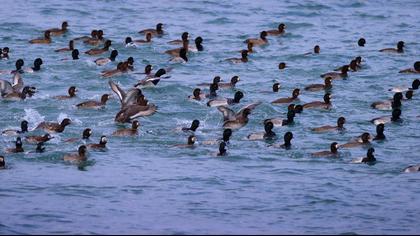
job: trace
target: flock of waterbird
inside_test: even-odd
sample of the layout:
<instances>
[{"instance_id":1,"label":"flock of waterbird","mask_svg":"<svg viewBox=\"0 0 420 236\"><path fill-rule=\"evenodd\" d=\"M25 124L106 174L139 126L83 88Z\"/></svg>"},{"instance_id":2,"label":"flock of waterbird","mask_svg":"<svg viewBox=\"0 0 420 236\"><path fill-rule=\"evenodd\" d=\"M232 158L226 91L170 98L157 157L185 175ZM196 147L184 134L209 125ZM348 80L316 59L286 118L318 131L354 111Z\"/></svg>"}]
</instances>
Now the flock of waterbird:
<instances>
[{"instance_id":1,"label":"flock of waterbird","mask_svg":"<svg viewBox=\"0 0 420 236\"><path fill-rule=\"evenodd\" d=\"M235 91L233 98L222 98L216 93L220 89L233 89L240 80L239 76L233 76L229 83L221 83L221 76L215 76L212 82L199 84L188 98L189 100L206 101L206 106L215 107L223 114L223 137L217 140L209 140L201 142L204 146L208 144L219 145L217 156L226 156L230 138L234 130L244 127L248 122L249 116L262 102L257 102L249 104L235 112L230 106L239 104L244 95L242 91ZM265 131L260 133L253 133L247 136L247 140L276 140L278 135L272 130L276 127L293 125L296 114L300 114L309 109L323 109L328 110L332 108L331 97L333 81L340 80L346 80L349 72L355 72L363 69L361 56L355 58L348 64L320 76L325 79L323 84L312 84L304 87L304 91L311 92L325 91L323 101L315 101L304 104L294 104L299 101L300 88L296 88L292 92L291 97L275 99L271 104L276 105L288 104L287 109L287 118L271 118L263 121ZM135 118L153 115L157 110L157 106L147 100L140 88L147 86L157 86L160 80L171 77L166 75L173 68L162 68L153 73L151 65L147 65L142 73L146 77L130 88L125 90L112 80L108 81L110 87L119 99L121 106L115 117L115 122L126 123L132 123L130 128L116 130L112 136L138 136L139 121ZM392 99L372 103L371 107L375 109L392 111L391 115L373 119L371 122L376 125L376 135L364 133L344 144L331 143L330 150L312 153L312 157L339 157L339 148L364 147L368 148L367 156L353 159L352 163L364 163L373 164L377 161L374 155L374 148L370 146L372 141L380 141L386 139L384 132L386 123L400 121L402 103L410 100L420 85L419 79L415 79L410 88L394 88L389 90L395 93ZM22 120L20 130L4 130L1 134L18 136L15 142L15 147L5 149L5 153L15 153L24 152L22 141L37 144L35 152L45 152L44 143L55 137L50 134L64 132L66 126L73 122L68 118L64 118L61 123L49 122L42 122L36 126L35 130L44 130L46 134L39 136L30 134L27 120ZM37 92L35 87L25 85L22 78L23 73L35 73L41 71L42 59L36 58L33 67L24 68L24 61L20 59L16 60L15 69L8 71L0 71L0 74L12 74L12 82L5 79L0 80L0 94L3 100L19 101L34 96ZM113 41L104 38L103 30L92 30L90 36L82 36L69 41L68 47L54 50L57 52L71 52L71 57L62 60L79 60L79 50L75 48L75 44L81 41L85 44L96 47L83 53L92 56L97 56L109 52ZM169 44L182 46L164 52L172 56L170 61L174 63L188 63L188 55L192 52L204 52L203 38L197 37L194 41L194 45L190 45L189 32L183 32L180 39L169 41ZM268 45L268 36L283 36L286 32L286 24L280 23L277 29L262 31L259 38L251 38L244 41L247 45L247 49L241 50L241 58L229 58L224 60L233 63L248 63L248 54L255 53L252 47ZM101 76L107 78L134 71L134 58L130 57L119 63L115 62L119 52L114 49L110 53L109 57L93 60L97 66L103 66L109 63L117 63L116 69L101 72ZM64 161L79 164L87 160L87 150L106 149L107 137L103 135L98 143L81 144L76 153L70 153L63 156ZM141 44L151 44L154 37L160 38L167 33L163 29L163 23L158 23L155 29L147 29L137 32L144 35L145 39L133 40L130 36L125 39L125 47L136 47ZM53 44L52 36L59 36L68 32L68 22L63 22L61 28L53 28L44 31L44 37L30 40L29 44ZM110 95L104 93L99 101L91 100L75 105L80 109L99 109L105 107ZM190 133L187 143L173 146L180 147L194 147L196 140L194 133L200 126L200 120L194 120L190 127L183 127L182 131ZM327 132L344 130L345 117L339 117L336 125L329 125L313 128L312 132ZM284 143L276 143L270 146L289 149L292 147L293 132L285 132L284 137ZM77 142L82 140L86 143L93 132L89 127L82 131L82 137L63 140L63 142ZM396 48L386 48L379 52L404 54L404 41L399 41ZM74 85L68 89L68 95L56 96L53 99L64 100L76 98L77 89ZM420 61L416 61L414 67L399 71L399 73L420 73ZM7 46L1 49L0 58L8 61L10 50ZM413 165L404 169L405 173L420 171L420 165ZM272 87L272 93L278 92L281 87L279 83L274 83ZM320 48L317 44L312 51L306 54L320 54ZM366 41L363 37L356 43L361 47L365 47ZM0 155L0 168L5 168L5 157ZM278 67L280 71L286 68L286 63L281 62ZM209 87L209 93L204 93L200 87Z\"/></svg>"}]
</instances>

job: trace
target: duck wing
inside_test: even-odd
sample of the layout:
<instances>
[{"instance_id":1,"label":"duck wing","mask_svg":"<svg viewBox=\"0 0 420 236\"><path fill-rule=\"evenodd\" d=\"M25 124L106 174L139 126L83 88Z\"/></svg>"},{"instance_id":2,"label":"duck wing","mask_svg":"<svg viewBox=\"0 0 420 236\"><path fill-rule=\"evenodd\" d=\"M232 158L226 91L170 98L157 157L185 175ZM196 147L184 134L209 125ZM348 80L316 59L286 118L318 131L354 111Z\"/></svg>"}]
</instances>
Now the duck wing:
<instances>
[{"instance_id":1,"label":"duck wing","mask_svg":"<svg viewBox=\"0 0 420 236\"><path fill-rule=\"evenodd\" d=\"M109 84L111 88L112 91L117 95L119 99L121 104L123 105L123 101L125 100L126 96L126 94L124 90L122 89L115 83L111 80L109 80Z\"/></svg>"},{"instance_id":2,"label":"duck wing","mask_svg":"<svg viewBox=\"0 0 420 236\"><path fill-rule=\"evenodd\" d=\"M223 115L224 121L234 120L236 119L235 112L232 110L224 106L219 106L218 109Z\"/></svg>"},{"instance_id":3,"label":"duck wing","mask_svg":"<svg viewBox=\"0 0 420 236\"><path fill-rule=\"evenodd\" d=\"M20 75L20 73L15 73L12 79L12 86L14 91L20 92L22 89L24 85L23 81Z\"/></svg>"},{"instance_id":4,"label":"duck wing","mask_svg":"<svg viewBox=\"0 0 420 236\"><path fill-rule=\"evenodd\" d=\"M1 96L5 96L6 95L14 92L14 90L12 84L9 82L4 80L0 80L0 94Z\"/></svg>"}]
</instances>

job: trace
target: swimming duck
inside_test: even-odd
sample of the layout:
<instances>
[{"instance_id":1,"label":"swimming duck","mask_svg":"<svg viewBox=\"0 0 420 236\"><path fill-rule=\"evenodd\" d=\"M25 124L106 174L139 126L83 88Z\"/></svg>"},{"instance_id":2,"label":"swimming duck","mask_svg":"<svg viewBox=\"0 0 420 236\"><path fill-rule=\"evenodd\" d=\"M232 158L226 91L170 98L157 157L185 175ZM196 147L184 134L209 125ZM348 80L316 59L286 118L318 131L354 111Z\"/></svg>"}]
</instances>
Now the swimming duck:
<instances>
[{"instance_id":1,"label":"swimming duck","mask_svg":"<svg viewBox=\"0 0 420 236\"><path fill-rule=\"evenodd\" d=\"M280 70L284 70L286 67L286 63L284 62L280 62L278 66L279 71Z\"/></svg>"},{"instance_id":2,"label":"swimming duck","mask_svg":"<svg viewBox=\"0 0 420 236\"><path fill-rule=\"evenodd\" d=\"M320 46L319 45L315 45L313 51L314 52L309 52L304 54L304 55L319 54L320 52Z\"/></svg>"},{"instance_id":3,"label":"swimming duck","mask_svg":"<svg viewBox=\"0 0 420 236\"><path fill-rule=\"evenodd\" d=\"M290 132L286 132L284 136L284 144L278 145L273 145L273 146L282 148L287 150L291 149L291 141L293 138L293 133L289 131Z\"/></svg>"},{"instance_id":4,"label":"swimming duck","mask_svg":"<svg viewBox=\"0 0 420 236\"><path fill-rule=\"evenodd\" d=\"M242 50L241 53L241 58L229 58L225 60L231 62L235 64L241 63L245 63L248 62L248 51L246 50Z\"/></svg>"},{"instance_id":5,"label":"swimming duck","mask_svg":"<svg viewBox=\"0 0 420 236\"><path fill-rule=\"evenodd\" d=\"M201 93L201 89L199 88L195 88L193 91L193 95L188 96L189 99L195 100L199 101L206 98L206 95L203 93Z\"/></svg>"},{"instance_id":6,"label":"swimming duck","mask_svg":"<svg viewBox=\"0 0 420 236\"><path fill-rule=\"evenodd\" d=\"M4 156L0 156L0 169L5 169L6 164L5 166L5 160Z\"/></svg>"},{"instance_id":7,"label":"swimming duck","mask_svg":"<svg viewBox=\"0 0 420 236\"><path fill-rule=\"evenodd\" d=\"M118 56L118 52L117 50L113 50L110 55L110 57L106 58L99 58L94 61L96 65L101 66L105 65L111 62L115 61L116 57Z\"/></svg>"},{"instance_id":8,"label":"swimming duck","mask_svg":"<svg viewBox=\"0 0 420 236\"><path fill-rule=\"evenodd\" d=\"M414 64L413 68L405 69L398 72L400 73L416 73L414 74L420 73L420 61L416 61Z\"/></svg>"},{"instance_id":9,"label":"swimming duck","mask_svg":"<svg viewBox=\"0 0 420 236\"><path fill-rule=\"evenodd\" d=\"M391 122L396 122L401 121L401 117L400 119L401 114L401 110L398 108L392 110L392 116L385 116L372 119L371 122L375 124L375 125L388 123Z\"/></svg>"},{"instance_id":10,"label":"swimming duck","mask_svg":"<svg viewBox=\"0 0 420 236\"><path fill-rule=\"evenodd\" d=\"M243 97L244 96L242 92L241 91L237 91L234 96L234 98L216 99L212 99L207 102L207 106L212 107L222 106L226 106L231 105L238 104Z\"/></svg>"},{"instance_id":11,"label":"swimming duck","mask_svg":"<svg viewBox=\"0 0 420 236\"><path fill-rule=\"evenodd\" d=\"M344 125L346 121L347 120L343 117L339 117L337 120L337 126L332 126L328 125L315 128L312 129L312 131L317 132L321 132L337 130L345 130Z\"/></svg>"},{"instance_id":12,"label":"swimming duck","mask_svg":"<svg viewBox=\"0 0 420 236\"><path fill-rule=\"evenodd\" d=\"M187 132L191 131L194 132L196 131L200 124L199 120L193 120L193 121L190 127L184 127L183 126L182 131Z\"/></svg>"},{"instance_id":13,"label":"swimming duck","mask_svg":"<svg viewBox=\"0 0 420 236\"><path fill-rule=\"evenodd\" d=\"M142 39L138 40L134 40L135 43L142 44L147 44L152 43L151 38L152 40L152 35L150 32L145 35L145 40Z\"/></svg>"},{"instance_id":14,"label":"swimming duck","mask_svg":"<svg viewBox=\"0 0 420 236\"><path fill-rule=\"evenodd\" d=\"M63 100L70 99L76 97L76 92L78 91L75 86L71 86L68 90L68 94L70 95L63 95L55 96L54 98L59 100Z\"/></svg>"},{"instance_id":15,"label":"swimming duck","mask_svg":"<svg viewBox=\"0 0 420 236\"><path fill-rule=\"evenodd\" d=\"M24 69L25 72L29 73L33 73L37 71L41 70L41 66L43 63L42 59L40 58L36 58L34 61L34 67L32 67Z\"/></svg>"},{"instance_id":16,"label":"swimming duck","mask_svg":"<svg viewBox=\"0 0 420 236\"><path fill-rule=\"evenodd\" d=\"M375 151L375 149L371 147L372 148L369 148L367 152L367 156L365 157L356 158L352 160L352 163L359 163L374 164L376 161L376 159L373 154Z\"/></svg>"},{"instance_id":17,"label":"swimming duck","mask_svg":"<svg viewBox=\"0 0 420 236\"><path fill-rule=\"evenodd\" d=\"M10 81L0 80L0 96L5 96L8 94L15 93L19 93L22 88L23 88L24 84L22 79L19 73L15 73L12 79L12 83L8 82Z\"/></svg>"},{"instance_id":18,"label":"swimming duck","mask_svg":"<svg viewBox=\"0 0 420 236\"><path fill-rule=\"evenodd\" d=\"M304 104L303 107L305 109L313 108L317 108L330 109L332 106L330 99L331 99L331 95L330 93L326 93L323 98L324 100L324 102L318 101L316 101Z\"/></svg>"},{"instance_id":19,"label":"swimming duck","mask_svg":"<svg viewBox=\"0 0 420 236\"><path fill-rule=\"evenodd\" d=\"M194 146L194 145L197 139L196 138L194 135L190 135L188 138L187 144L178 144L174 145L174 147L189 148L195 147Z\"/></svg>"},{"instance_id":20,"label":"swimming duck","mask_svg":"<svg viewBox=\"0 0 420 236\"><path fill-rule=\"evenodd\" d=\"M21 123L21 128L20 130L16 130L10 129L2 131L2 135L9 136L13 135L17 135L22 134L28 132L28 121L24 120Z\"/></svg>"},{"instance_id":21,"label":"swimming duck","mask_svg":"<svg viewBox=\"0 0 420 236\"><path fill-rule=\"evenodd\" d=\"M76 142L82 140L88 140L90 137L92 133L92 130L89 128L87 128L83 130L82 134L82 138L80 140L80 137L70 138L65 140L64 142Z\"/></svg>"},{"instance_id":22,"label":"swimming duck","mask_svg":"<svg viewBox=\"0 0 420 236\"><path fill-rule=\"evenodd\" d=\"M162 28L163 28L163 24L162 23L158 23L156 26L156 29L147 29L139 31L138 33L144 34L151 33L152 35L156 35L159 36L164 34L164 32Z\"/></svg>"},{"instance_id":23,"label":"swimming duck","mask_svg":"<svg viewBox=\"0 0 420 236\"><path fill-rule=\"evenodd\" d=\"M118 75L120 75L124 72L122 71L129 69L124 67L128 66L123 64L125 63L123 62L119 62L116 69L111 70L103 71L101 74L102 77L106 77L106 78Z\"/></svg>"},{"instance_id":24,"label":"swimming duck","mask_svg":"<svg viewBox=\"0 0 420 236\"><path fill-rule=\"evenodd\" d=\"M115 136L137 136L138 134L139 121L135 120L132 122L132 126L131 128L121 129L114 131L112 135Z\"/></svg>"},{"instance_id":25,"label":"swimming duck","mask_svg":"<svg viewBox=\"0 0 420 236\"><path fill-rule=\"evenodd\" d=\"M345 79L348 75L349 66L348 65L344 65L346 66L343 66L340 73L336 72L329 72L321 75L322 78L330 77L332 80L337 79Z\"/></svg>"},{"instance_id":26,"label":"swimming duck","mask_svg":"<svg viewBox=\"0 0 420 236\"><path fill-rule=\"evenodd\" d=\"M290 103L295 101L298 100L298 97L300 93L300 89L296 88L297 89L294 89L292 93L292 97L286 98L280 98L275 100L270 103L274 104L277 104Z\"/></svg>"},{"instance_id":27,"label":"swimming duck","mask_svg":"<svg viewBox=\"0 0 420 236\"><path fill-rule=\"evenodd\" d=\"M218 84L211 84L209 90L210 90L209 94L204 95L207 97L205 98L213 99L217 97Z\"/></svg>"},{"instance_id":28,"label":"swimming duck","mask_svg":"<svg viewBox=\"0 0 420 236\"><path fill-rule=\"evenodd\" d=\"M259 133L253 133L247 136L247 139L250 140L254 141L255 140L262 140L266 139L271 140L276 138L276 133L271 130L275 127L274 126L272 122L267 122L263 124L265 125L264 126L265 132Z\"/></svg>"},{"instance_id":29,"label":"swimming duck","mask_svg":"<svg viewBox=\"0 0 420 236\"><path fill-rule=\"evenodd\" d=\"M51 32L47 30L47 31L44 32L44 38L41 38L30 40L29 43L34 44L50 44L52 42L51 37Z\"/></svg>"},{"instance_id":30,"label":"swimming duck","mask_svg":"<svg viewBox=\"0 0 420 236\"><path fill-rule=\"evenodd\" d=\"M379 50L381 52L389 52L398 53L402 53L405 51L403 50L404 46L405 46L403 41L399 41L397 44L397 48L396 49L394 48L387 48Z\"/></svg>"},{"instance_id":31,"label":"swimming duck","mask_svg":"<svg viewBox=\"0 0 420 236\"><path fill-rule=\"evenodd\" d=\"M213 78L213 82L211 83L201 83L196 86L209 86L213 84L219 84L221 82L221 78L220 76L216 76Z\"/></svg>"},{"instance_id":32,"label":"swimming duck","mask_svg":"<svg viewBox=\"0 0 420 236\"><path fill-rule=\"evenodd\" d=\"M95 46L97 46L102 43L105 39L103 37L103 30L98 30L96 36L97 37L90 38L83 41L85 44L89 44Z\"/></svg>"},{"instance_id":33,"label":"swimming duck","mask_svg":"<svg viewBox=\"0 0 420 236\"><path fill-rule=\"evenodd\" d=\"M107 141L107 137L103 135L102 137L101 135L100 142L96 144L88 144L85 146L89 149L102 149L106 148Z\"/></svg>"},{"instance_id":34,"label":"swimming duck","mask_svg":"<svg viewBox=\"0 0 420 236\"><path fill-rule=\"evenodd\" d=\"M264 120L264 124L265 124L269 122L273 124L275 128L276 127L280 127L290 125L294 123L294 120L295 114L294 110L289 110L287 114L287 119L275 118L268 119Z\"/></svg>"},{"instance_id":35,"label":"swimming duck","mask_svg":"<svg viewBox=\"0 0 420 236\"><path fill-rule=\"evenodd\" d=\"M229 143L231 135L232 135L232 130L228 128L226 129L224 129L222 137L222 139L212 140L207 140L202 142L202 144L207 145L214 145L221 141L226 143L227 144Z\"/></svg>"},{"instance_id":36,"label":"swimming duck","mask_svg":"<svg viewBox=\"0 0 420 236\"><path fill-rule=\"evenodd\" d=\"M165 53L175 57L181 56L180 53L183 48L185 51L185 53L188 53L189 46L189 42L188 40L184 40L183 42L183 46L179 48L172 49L165 51Z\"/></svg>"},{"instance_id":37,"label":"swimming duck","mask_svg":"<svg viewBox=\"0 0 420 236\"><path fill-rule=\"evenodd\" d=\"M90 36L83 36L72 39L73 41L77 41L81 40L85 41L91 39L95 39L97 38L98 30L94 30L96 29L92 30Z\"/></svg>"},{"instance_id":38,"label":"swimming duck","mask_svg":"<svg viewBox=\"0 0 420 236\"><path fill-rule=\"evenodd\" d=\"M79 58L79 53L78 49L74 49L72 52L72 60L78 60Z\"/></svg>"},{"instance_id":39,"label":"swimming duck","mask_svg":"<svg viewBox=\"0 0 420 236\"><path fill-rule=\"evenodd\" d=\"M116 114L115 119L116 122L124 123L129 122L138 117L147 116L153 115L157 110L157 106L154 104L150 104L144 105L140 104L132 104L134 105L129 105L125 106Z\"/></svg>"},{"instance_id":40,"label":"swimming duck","mask_svg":"<svg viewBox=\"0 0 420 236\"><path fill-rule=\"evenodd\" d=\"M266 31L262 31L261 33L260 31L260 38L258 39L254 38L250 38L244 41L245 43L252 42L254 46L259 46L264 45L268 43L268 41L266 37L267 36L267 32Z\"/></svg>"},{"instance_id":41,"label":"swimming duck","mask_svg":"<svg viewBox=\"0 0 420 236\"><path fill-rule=\"evenodd\" d=\"M304 90L313 92L314 91L327 90L332 88L332 78L330 77L326 77L324 81L324 84L312 84L305 87Z\"/></svg>"},{"instance_id":42,"label":"swimming duck","mask_svg":"<svg viewBox=\"0 0 420 236\"><path fill-rule=\"evenodd\" d=\"M20 137L17 137L15 143L15 148L8 148L4 151L7 153L17 153L24 152L24 149L22 147L22 142Z\"/></svg>"},{"instance_id":43,"label":"swimming duck","mask_svg":"<svg viewBox=\"0 0 420 236\"><path fill-rule=\"evenodd\" d=\"M371 144L369 140L371 139L371 135L370 134L365 132L361 136L361 142L358 140L354 140L344 144L340 145L339 146L339 147L346 148L351 148L356 147L369 145Z\"/></svg>"},{"instance_id":44,"label":"swimming duck","mask_svg":"<svg viewBox=\"0 0 420 236\"><path fill-rule=\"evenodd\" d=\"M85 145L81 145L78 149L78 152L76 153L66 154L63 156L63 160L67 162L75 163L79 163L83 162L87 160L87 148Z\"/></svg>"},{"instance_id":45,"label":"swimming duck","mask_svg":"<svg viewBox=\"0 0 420 236\"><path fill-rule=\"evenodd\" d=\"M36 92L36 88L34 87L25 86L22 91L23 92L17 92L17 91L3 95L2 98L6 100L15 101L25 100L28 97L26 96L31 96Z\"/></svg>"},{"instance_id":46,"label":"swimming duck","mask_svg":"<svg viewBox=\"0 0 420 236\"><path fill-rule=\"evenodd\" d=\"M188 62L187 53L187 49L183 48L181 48L179 52L179 56L176 56L170 59L170 62L179 63L184 63Z\"/></svg>"},{"instance_id":47,"label":"swimming duck","mask_svg":"<svg viewBox=\"0 0 420 236\"><path fill-rule=\"evenodd\" d=\"M181 39L173 40L168 42L168 44L175 44L173 45L182 44L185 40L189 40L189 33L187 32L183 32L181 36Z\"/></svg>"},{"instance_id":48,"label":"swimming duck","mask_svg":"<svg viewBox=\"0 0 420 236\"><path fill-rule=\"evenodd\" d=\"M75 106L78 108L90 108L97 109L104 108L107 102L110 97L110 95L108 94L103 94L100 101L97 101L91 100L80 103Z\"/></svg>"},{"instance_id":49,"label":"swimming duck","mask_svg":"<svg viewBox=\"0 0 420 236\"><path fill-rule=\"evenodd\" d=\"M7 60L9 59L9 55L8 54L10 49L8 48L10 47L5 47L1 50L0 57L2 60Z\"/></svg>"},{"instance_id":50,"label":"swimming duck","mask_svg":"<svg viewBox=\"0 0 420 236\"><path fill-rule=\"evenodd\" d=\"M390 110L396 108L400 108L401 106L401 101L403 98L403 94L400 92L396 93L395 93L392 100L389 100L377 102L372 103L371 106L372 108L380 110Z\"/></svg>"},{"instance_id":51,"label":"swimming duck","mask_svg":"<svg viewBox=\"0 0 420 236\"><path fill-rule=\"evenodd\" d=\"M218 151L217 156L225 156L227 155L226 144L225 142L221 142L219 145L219 153Z\"/></svg>"},{"instance_id":52,"label":"swimming duck","mask_svg":"<svg viewBox=\"0 0 420 236\"><path fill-rule=\"evenodd\" d=\"M70 124L71 124L71 120L68 118L64 118L61 123L49 122L42 122L34 129L42 129L49 133L58 132L60 133L64 131L65 127Z\"/></svg>"},{"instance_id":53,"label":"swimming duck","mask_svg":"<svg viewBox=\"0 0 420 236\"><path fill-rule=\"evenodd\" d=\"M202 45L203 40L202 37L198 36L194 41L195 44L195 48L194 46L189 46L189 47L188 51L195 52L203 51L204 49L204 47Z\"/></svg>"},{"instance_id":54,"label":"swimming duck","mask_svg":"<svg viewBox=\"0 0 420 236\"><path fill-rule=\"evenodd\" d=\"M41 136L27 136L25 137L25 141L29 143L40 143L40 142L44 143L54 138L54 137L47 133L48 134L45 134Z\"/></svg>"},{"instance_id":55,"label":"swimming duck","mask_svg":"<svg viewBox=\"0 0 420 236\"><path fill-rule=\"evenodd\" d=\"M390 89L389 90L389 91L396 92L404 92L410 90L418 90L420 86L420 81L419 79L415 79L412 83L412 87L410 88L403 88L397 87Z\"/></svg>"},{"instance_id":56,"label":"swimming duck","mask_svg":"<svg viewBox=\"0 0 420 236\"><path fill-rule=\"evenodd\" d=\"M330 151L323 151L312 153L312 156L317 157L337 157L338 155L338 143L336 142L332 142L330 146Z\"/></svg>"},{"instance_id":57,"label":"swimming duck","mask_svg":"<svg viewBox=\"0 0 420 236\"><path fill-rule=\"evenodd\" d=\"M280 35L285 33L285 31L286 25L284 23L280 23L278 26L278 29L272 30L268 30L266 31L267 35L271 36L275 36Z\"/></svg>"},{"instance_id":58,"label":"swimming duck","mask_svg":"<svg viewBox=\"0 0 420 236\"><path fill-rule=\"evenodd\" d=\"M43 147L44 143L43 142L39 142L41 143L38 143L35 151L37 153L43 153L45 151L45 147Z\"/></svg>"},{"instance_id":59,"label":"swimming duck","mask_svg":"<svg viewBox=\"0 0 420 236\"><path fill-rule=\"evenodd\" d=\"M412 165L407 167L402 171L406 173L419 172L420 170L420 164L416 165ZM1 163L1 158L0 160L0 165Z\"/></svg>"},{"instance_id":60,"label":"swimming duck","mask_svg":"<svg viewBox=\"0 0 420 236\"><path fill-rule=\"evenodd\" d=\"M218 84L219 88L235 88L236 83L240 81L240 80L239 76L234 76L230 79L232 80L228 83L220 83Z\"/></svg>"},{"instance_id":61,"label":"swimming duck","mask_svg":"<svg viewBox=\"0 0 420 236\"><path fill-rule=\"evenodd\" d=\"M104 47L100 49L97 48L91 49L85 52L85 54L92 55L98 55L108 51L110 46L111 46L112 43L111 40L107 40L105 43Z\"/></svg>"},{"instance_id":62,"label":"swimming duck","mask_svg":"<svg viewBox=\"0 0 420 236\"><path fill-rule=\"evenodd\" d=\"M247 48L248 54L256 52L253 50L253 48L254 44L252 42L248 42L247 44ZM240 52L243 50L239 51Z\"/></svg>"},{"instance_id":63,"label":"swimming duck","mask_svg":"<svg viewBox=\"0 0 420 236\"><path fill-rule=\"evenodd\" d=\"M67 32L68 23L65 20L62 24L61 29L59 28L54 28L46 30L51 32L51 36L58 36L63 34Z\"/></svg>"},{"instance_id":64,"label":"swimming duck","mask_svg":"<svg viewBox=\"0 0 420 236\"><path fill-rule=\"evenodd\" d=\"M249 120L248 117L250 113L251 115L251 109L247 108L240 113L241 114L239 117L235 117L235 119L233 120L229 120L224 122L223 127L224 128L236 129L240 129L241 128L247 124Z\"/></svg>"},{"instance_id":65,"label":"swimming duck","mask_svg":"<svg viewBox=\"0 0 420 236\"><path fill-rule=\"evenodd\" d=\"M376 127L376 136L372 139L375 140L382 140L386 139L385 135L384 134L384 124L380 123L382 124L378 124Z\"/></svg>"},{"instance_id":66,"label":"swimming duck","mask_svg":"<svg viewBox=\"0 0 420 236\"><path fill-rule=\"evenodd\" d=\"M364 47L365 43L366 45L366 40L364 38L360 38L358 41L358 46L363 47Z\"/></svg>"}]
</instances>

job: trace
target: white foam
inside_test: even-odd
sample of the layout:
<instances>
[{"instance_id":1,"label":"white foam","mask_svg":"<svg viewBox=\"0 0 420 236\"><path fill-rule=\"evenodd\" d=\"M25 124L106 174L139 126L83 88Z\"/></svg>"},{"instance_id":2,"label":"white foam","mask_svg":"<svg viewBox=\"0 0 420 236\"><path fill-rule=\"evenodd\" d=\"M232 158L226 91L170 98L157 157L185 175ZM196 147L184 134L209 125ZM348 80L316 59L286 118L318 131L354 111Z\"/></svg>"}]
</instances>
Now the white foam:
<instances>
[{"instance_id":1,"label":"white foam","mask_svg":"<svg viewBox=\"0 0 420 236\"><path fill-rule=\"evenodd\" d=\"M44 121L45 117L40 115L35 109L30 108L28 109L24 109L25 113L25 116L22 118L24 119L27 121L28 121L29 130L33 130L37 125L43 121ZM32 128L32 129L30 128L31 126Z\"/></svg>"}]
</instances>

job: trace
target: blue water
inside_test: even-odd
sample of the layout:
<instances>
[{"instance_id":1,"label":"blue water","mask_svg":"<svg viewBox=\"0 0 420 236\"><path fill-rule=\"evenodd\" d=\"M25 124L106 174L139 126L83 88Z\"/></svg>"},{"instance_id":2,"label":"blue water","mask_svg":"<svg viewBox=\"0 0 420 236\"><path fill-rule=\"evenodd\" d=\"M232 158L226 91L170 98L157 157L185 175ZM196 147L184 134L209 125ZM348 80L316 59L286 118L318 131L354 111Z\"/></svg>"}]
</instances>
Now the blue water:
<instances>
[{"instance_id":1,"label":"blue water","mask_svg":"<svg viewBox=\"0 0 420 236\"><path fill-rule=\"evenodd\" d=\"M8 169L0 170L0 234L54 233L71 234L145 233L184 234L294 233L317 234L323 233L412 234L420 232L419 174L403 174L402 168L419 162L419 97L416 93L411 101L402 103L402 123L385 125L386 142L373 142L377 162L374 166L351 164L351 159L367 154L364 148L340 150L341 157L336 159L314 159L309 153L328 149L331 142L344 143L364 132L375 133L375 126L368 120L391 112L373 110L369 106L372 102L391 98L393 94L387 89L397 86L410 86L416 75L398 74L399 70L411 67L420 56L419 1L413 1L241 1L67 1L7 1L2 1L0 20L0 47L10 47L10 61L0 61L0 70L12 70L18 57L25 60L25 67L30 66L37 56L44 60L41 73L23 74L24 83L37 87L38 93L33 97L21 102L0 101L1 112L0 129L18 128L22 119L27 119L31 130L41 121L59 121L68 116L74 122L46 145L46 154L5 154ZM136 72L142 72L145 65L152 64L155 69L169 66L169 58L163 51L173 48L167 41L180 38L181 32L188 31L191 39L203 36L205 52L191 55L187 64L174 64L170 79L162 81L154 88L142 89L148 100L158 105L158 112L152 116L140 118L140 136L132 138L111 138L112 132L124 126L112 121L120 106L115 95L103 110L77 110L74 105L88 99L99 99L103 93L111 93L107 80L98 76L102 70L115 68L116 62L100 69L92 61L98 57L82 55L80 61L62 61L69 53L55 53L54 49L66 47L70 39L89 34L92 29L103 29L106 37L113 41L112 47L119 50L118 62L134 56ZM292 150L268 147L266 142L244 140L248 134L263 131L262 121L267 118L286 117L286 105L274 106L269 103L277 98L290 96L292 89L323 82L319 75L345 64L358 55L363 57L363 70L350 74L347 81L333 81L333 107L331 111L308 110L296 116L295 126L275 128L280 143L285 132L293 131ZM236 89L244 92L245 97L235 109L254 101L264 102L251 115L247 125L233 134L227 157L213 158L218 147L202 145L202 141L220 137L223 131L221 115L216 108L208 108L204 102L191 102L186 99L198 83L210 82L217 74L227 81L235 74L241 77ZM101 152L90 152L88 164L82 169L61 160L65 153L74 152L81 143L69 144L61 142L66 138L78 137L87 126L94 130L90 142L97 142L102 134L109 136L108 150ZM287 25L285 36L269 38L269 45L254 49L258 52L251 55L249 63L233 65L222 60L241 55L237 52L247 46L241 42L250 37L257 37L261 30L276 28L281 21ZM153 45L126 49L123 44L124 37L143 38L137 31L153 27L161 21L167 34L161 38L153 38ZM30 45L27 41L41 36L44 29L61 26L63 20L69 21L69 32L62 37L53 37L52 45ZM198 141L194 149L173 148L174 144L185 143L188 135L174 131L177 127L189 125L194 118L202 122L196 133ZM312 133L309 128L336 123L338 116L346 116L346 132ZM143 77L133 74L126 74L112 79L127 89ZM51 98L57 95L65 95L70 84L79 88L78 98L62 102ZM400 39L406 43L405 53L400 55L377 52L380 48L395 47ZM300 103L322 99L323 92L306 92L302 91ZM13 146L14 137L1 136L0 150ZM270 90L275 80L283 85L278 94L260 92ZM305 56L316 44L320 45L322 54ZM220 96L232 97L235 90L220 90ZM365 48L357 47L359 37L367 38ZM276 69L281 60L289 66L283 72ZM76 47L82 52L91 48L77 42ZM35 146L24 143L25 152L33 151ZM11 75L0 75L1 79L10 80Z\"/></svg>"}]
</instances>

